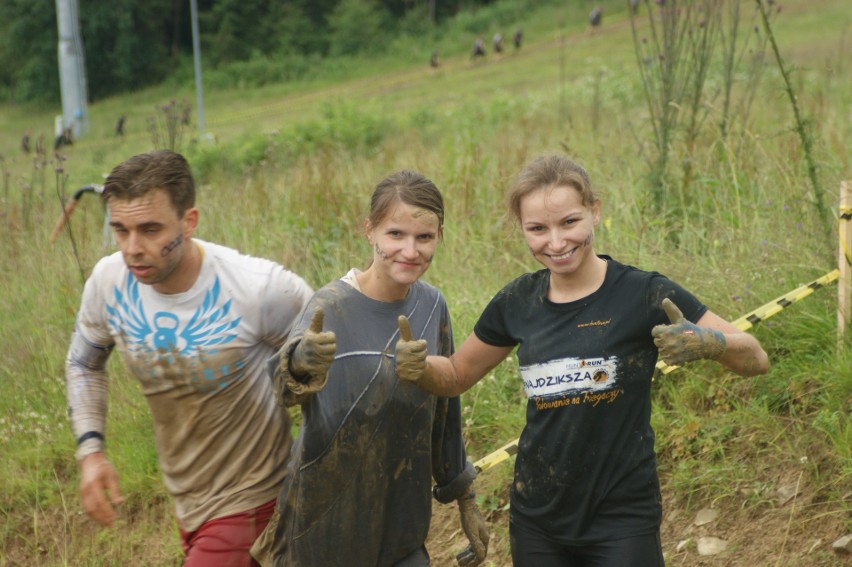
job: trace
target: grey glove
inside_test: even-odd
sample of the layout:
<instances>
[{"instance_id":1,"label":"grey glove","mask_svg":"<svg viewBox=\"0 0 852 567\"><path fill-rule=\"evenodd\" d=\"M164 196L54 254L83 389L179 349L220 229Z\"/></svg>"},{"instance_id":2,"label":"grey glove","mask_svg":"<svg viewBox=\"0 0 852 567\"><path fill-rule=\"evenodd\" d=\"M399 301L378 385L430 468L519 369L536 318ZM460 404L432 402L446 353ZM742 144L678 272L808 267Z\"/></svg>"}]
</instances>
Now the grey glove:
<instances>
[{"instance_id":1,"label":"grey glove","mask_svg":"<svg viewBox=\"0 0 852 567\"><path fill-rule=\"evenodd\" d=\"M313 314L309 327L288 356L282 356L281 365L287 365L288 372L282 372L286 377L286 385L289 390L298 395L310 394L321 390L327 381L328 371L333 361L336 350L336 337L333 331L322 331L324 318L324 311L318 307Z\"/></svg>"},{"instance_id":2,"label":"grey glove","mask_svg":"<svg viewBox=\"0 0 852 567\"><path fill-rule=\"evenodd\" d=\"M662 306L672 324L668 325L657 325L652 330L652 336L663 360L670 365L680 365L684 363L700 359L717 359L726 351L726 339L723 333L719 331L698 326L684 319L681 311L670 299L666 298L662 302Z\"/></svg>"},{"instance_id":3,"label":"grey glove","mask_svg":"<svg viewBox=\"0 0 852 567\"><path fill-rule=\"evenodd\" d=\"M487 555L488 544L490 536L490 531L475 500L475 492L471 491L458 500L461 524L464 531L470 543L469 547L456 556L458 564L462 567L474 567L484 561Z\"/></svg>"},{"instance_id":4,"label":"grey glove","mask_svg":"<svg viewBox=\"0 0 852 567\"><path fill-rule=\"evenodd\" d=\"M396 372L399 379L404 381L415 382L421 377L426 368L427 344L427 340L413 340L408 319L404 315L400 315L398 321L400 332L400 338L396 345Z\"/></svg>"}]
</instances>

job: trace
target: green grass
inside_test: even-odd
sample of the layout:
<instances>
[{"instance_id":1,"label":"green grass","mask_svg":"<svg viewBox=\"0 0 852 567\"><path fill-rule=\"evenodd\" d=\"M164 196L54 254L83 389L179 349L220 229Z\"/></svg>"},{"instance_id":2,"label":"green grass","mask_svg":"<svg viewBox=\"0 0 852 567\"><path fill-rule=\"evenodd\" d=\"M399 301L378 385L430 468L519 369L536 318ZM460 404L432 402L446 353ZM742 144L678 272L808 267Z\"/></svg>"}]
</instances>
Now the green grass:
<instances>
[{"instance_id":1,"label":"green grass","mask_svg":"<svg viewBox=\"0 0 852 567\"><path fill-rule=\"evenodd\" d=\"M372 186L388 172L403 167L418 169L437 181L447 200L446 235L427 279L442 289L451 307L457 344L464 339L490 297L512 277L537 267L505 215L504 190L522 162L542 151L565 150L587 166L603 198L603 223L597 234L598 250L645 269L658 270L686 286L723 317L735 318L835 268L836 248L810 202L801 151L777 71L768 67L748 122L722 141L709 120L692 155L695 181L660 214L647 207L650 136L627 20L613 8L595 35L585 28L585 9L566 22L567 12L546 6L527 15L523 51L473 66L467 59L468 37L442 49L444 64L436 73L427 70L429 48L417 62L412 49L396 57L349 62L348 74L254 89L206 89L207 141L185 129L181 147L199 176L200 237L280 261L318 286L370 258L361 232ZM159 477L146 403L118 360L111 361L110 446L127 498L119 530L99 531L79 515L72 436L65 417L63 362L82 287L81 278L103 254L101 205L90 195L81 201L68 232L52 247L47 238L61 209L58 194L95 181L125 157L153 148L145 123L169 100L195 102L190 81L105 100L91 106L91 133L64 151L58 192L55 157L38 169L17 149L21 132L51 134L53 108L31 105L0 106L0 171L3 238L0 242L0 453L0 565L177 564L180 556L171 506ZM848 488L852 475L852 350L835 351L837 288L831 285L753 329L771 356L772 368L768 376L741 380L710 364L696 364L657 379L653 422L666 494L689 509L722 502L756 515L777 505L778 470L799 476L812 498L800 514L837 520L835 525L850 530ZM801 104L813 127L826 201L834 206L840 181L850 175L852 78L844 32L850 20L845 0L789 1L774 28L783 55L792 66ZM509 359L463 397L468 452L475 459L519 435L525 404L514 361ZM503 508L512 467L506 462L481 476L479 492L487 509ZM128 114L128 136L117 141L111 128L120 113ZM675 144L672 164L682 164L685 149Z\"/></svg>"}]
</instances>

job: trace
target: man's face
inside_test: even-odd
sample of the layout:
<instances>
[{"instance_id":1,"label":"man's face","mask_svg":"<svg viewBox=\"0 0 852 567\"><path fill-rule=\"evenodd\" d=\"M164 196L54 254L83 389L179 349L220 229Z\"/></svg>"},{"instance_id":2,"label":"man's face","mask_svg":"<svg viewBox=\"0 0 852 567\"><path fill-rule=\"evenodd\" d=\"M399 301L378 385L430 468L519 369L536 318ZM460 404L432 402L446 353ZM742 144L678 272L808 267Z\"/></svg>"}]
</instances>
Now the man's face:
<instances>
[{"instance_id":1,"label":"man's face","mask_svg":"<svg viewBox=\"0 0 852 567\"><path fill-rule=\"evenodd\" d=\"M198 212L194 208L186 211L180 218L164 190L156 189L141 197L129 200L111 199L108 203L111 226L125 262L132 274L143 284L152 285L159 293L175 293L186 291L194 281L195 274L191 274L188 284L183 262L188 244L197 224Z\"/></svg>"}]
</instances>

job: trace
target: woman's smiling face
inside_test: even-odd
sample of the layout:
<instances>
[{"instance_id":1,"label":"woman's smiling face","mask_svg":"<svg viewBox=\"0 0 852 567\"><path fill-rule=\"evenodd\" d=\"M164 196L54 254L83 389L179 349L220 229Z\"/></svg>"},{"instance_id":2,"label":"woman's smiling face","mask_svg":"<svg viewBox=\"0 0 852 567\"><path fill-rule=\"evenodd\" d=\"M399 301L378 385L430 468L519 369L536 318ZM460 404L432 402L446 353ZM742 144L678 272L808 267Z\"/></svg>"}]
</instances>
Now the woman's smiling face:
<instances>
[{"instance_id":1,"label":"woman's smiling face","mask_svg":"<svg viewBox=\"0 0 852 567\"><path fill-rule=\"evenodd\" d=\"M369 269L371 278L390 298L401 299L407 294L408 290L428 269L435 254L442 229L439 218L435 213L428 210L397 201L377 225L367 227L367 235L373 249L373 262Z\"/></svg>"},{"instance_id":2,"label":"woman's smiling face","mask_svg":"<svg viewBox=\"0 0 852 567\"><path fill-rule=\"evenodd\" d=\"M542 188L526 194L520 201L520 223L527 244L534 257L554 275L570 275L575 273L588 263L587 259L595 257L593 249L594 227L599 223L600 215L599 201L595 201L590 206L584 205L581 193L575 188L568 186L559 186L551 188Z\"/></svg>"}]
</instances>

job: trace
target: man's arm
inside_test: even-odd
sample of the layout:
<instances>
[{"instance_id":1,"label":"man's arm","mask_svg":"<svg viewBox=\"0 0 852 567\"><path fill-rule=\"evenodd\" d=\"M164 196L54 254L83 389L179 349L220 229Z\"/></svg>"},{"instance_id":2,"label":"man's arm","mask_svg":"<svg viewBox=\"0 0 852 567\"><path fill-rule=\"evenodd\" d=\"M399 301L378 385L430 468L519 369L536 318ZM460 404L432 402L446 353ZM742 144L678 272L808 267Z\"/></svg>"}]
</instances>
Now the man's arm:
<instances>
[{"instance_id":1,"label":"man's arm","mask_svg":"<svg viewBox=\"0 0 852 567\"><path fill-rule=\"evenodd\" d=\"M83 508L88 516L105 526L110 526L116 517L112 504L118 505L123 501L118 486L118 476L113 466L106 458L104 451L104 436L107 411L107 389L106 363L112 348L89 344L78 332L74 332L66 359L66 391L70 423L77 441L76 457L80 468L80 497ZM105 492L110 496L108 501Z\"/></svg>"},{"instance_id":2,"label":"man's arm","mask_svg":"<svg viewBox=\"0 0 852 567\"><path fill-rule=\"evenodd\" d=\"M258 304L261 320L261 334L263 342L271 346L277 351L283 346L299 321L299 317L313 295L314 291L311 287L303 278L275 263L272 268L265 287L259 290Z\"/></svg>"}]
</instances>

